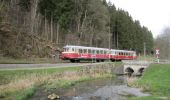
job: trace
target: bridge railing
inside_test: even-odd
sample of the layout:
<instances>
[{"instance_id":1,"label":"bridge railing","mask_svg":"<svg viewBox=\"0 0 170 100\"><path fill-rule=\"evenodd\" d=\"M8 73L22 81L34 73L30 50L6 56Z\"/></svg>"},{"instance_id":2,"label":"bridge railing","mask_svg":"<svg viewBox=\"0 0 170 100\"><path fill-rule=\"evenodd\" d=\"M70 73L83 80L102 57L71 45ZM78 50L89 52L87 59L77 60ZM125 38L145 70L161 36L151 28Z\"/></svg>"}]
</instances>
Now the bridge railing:
<instances>
[{"instance_id":1,"label":"bridge railing","mask_svg":"<svg viewBox=\"0 0 170 100\"><path fill-rule=\"evenodd\" d=\"M124 64L133 65L148 65L152 63L153 62L147 61L139 61L135 60L137 61L132 60L134 61L128 60L124 60L123 62Z\"/></svg>"}]
</instances>

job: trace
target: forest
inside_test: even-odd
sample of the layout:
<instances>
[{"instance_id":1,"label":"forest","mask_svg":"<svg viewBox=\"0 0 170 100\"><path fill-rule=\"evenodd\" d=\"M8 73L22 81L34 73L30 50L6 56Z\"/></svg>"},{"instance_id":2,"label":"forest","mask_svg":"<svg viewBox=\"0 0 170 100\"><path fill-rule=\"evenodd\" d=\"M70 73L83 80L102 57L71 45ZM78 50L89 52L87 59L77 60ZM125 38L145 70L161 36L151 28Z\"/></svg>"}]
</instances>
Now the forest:
<instances>
[{"instance_id":1,"label":"forest","mask_svg":"<svg viewBox=\"0 0 170 100\"><path fill-rule=\"evenodd\" d=\"M159 55L161 59L165 59L163 60L167 59L165 60L170 60L170 51L169 53L170 49L170 27L165 27L165 28L161 34L157 36L157 37L154 42L155 48L159 49L160 51L160 55Z\"/></svg>"},{"instance_id":2,"label":"forest","mask_svg":"<svg viewBox=\"0 0 170 100\"><path fill-rule=\"evenodd\" d=\"M128 12L122 9L114 7L115 5L105 0L0 0L0 56L9 57L19 58L24 57L47 57L51 55L51 50L54 49L59 53L64 45L79 45L97 47L115 49L132 50L136 51L141 54L143 53L144 45L145 43L146 47L147 54L151 54L153 51L153 45L154 40L151 31L146 27L141 25L138 20L134 20Z\"/></svg>"}]
</instances>

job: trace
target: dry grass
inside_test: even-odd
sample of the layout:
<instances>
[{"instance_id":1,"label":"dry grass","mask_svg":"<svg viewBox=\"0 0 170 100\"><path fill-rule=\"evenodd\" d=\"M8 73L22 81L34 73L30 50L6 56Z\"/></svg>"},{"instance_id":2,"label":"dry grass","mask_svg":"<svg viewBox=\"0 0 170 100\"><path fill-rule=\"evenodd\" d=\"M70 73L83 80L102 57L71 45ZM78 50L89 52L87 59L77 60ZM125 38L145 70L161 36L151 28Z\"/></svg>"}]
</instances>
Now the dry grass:
<instances>
[{"instance_id":1,"label":"dry grass","mask_svg":"<svg viewBox=\"0 0 170 100\"><path fill-rule=\"evenodd\" d=\"M131 87L136 87L141 91L145 90L143 89L145 88L141 87L136 81L139 79L136 77L127 77L127 85Z\"/></svg>"},{"instance_id":2,"label":"dry grass","mask_svg":"<svg viewBox=\"0 0 170 100\"><path fill-rule=\"evenodd\" d=\"M50 74L48 73L38 74L40 73L32 73L28 75L23 76L20 78L21 76L17 76L7 84L0 85L0 96L7 96L11 94L15 93L19 91L22 91L26 89L30 88L34 86L38 86L44 84L51 84L60 81L60 80L75 81L81 80L82 77L92 77L90 78L98 77L96 78L101 77L105 74L110 74L110 72L105 70L101 70L101 68L96 68L92 70L92 68L84 68L80 70L73 70L75 71L68 70L61 72L55 72ZM108 68L107 70L109 70Z\"/></svg>"},{"instance_id":3,"label":"dry grass","mask_svg":"<svg viewBox=\"0 0 170 100\"><path fill-rule=\"evenodd\" d=\"M130 86L134 85L134 84L137 79L136 77L127 77L127 82L128 86Z\"/></svg>"},{"instance_id":4,"label":"dry grass","mask_svg":"<svg viewBox=\"0 0 170 100\"><path fill-rule=\"evenodd\" d=\"M60 73L54 73L50 75L42 75L32 74L23 78L18 80L17 78L9 83L4 85L0 85L0 95L3 95L17 91L18 91L32 87L34 85L40 85L46 83L44 82L52 83L54 81L58 80L62 78L63 79L70 80L74 80L78 79L76 74L74 73L73 75L73 71L71 74L67 74L69 73L69 70L66 74L66 72L61 74L62 73L58 74Z\"/></svg>"}]
</instances>

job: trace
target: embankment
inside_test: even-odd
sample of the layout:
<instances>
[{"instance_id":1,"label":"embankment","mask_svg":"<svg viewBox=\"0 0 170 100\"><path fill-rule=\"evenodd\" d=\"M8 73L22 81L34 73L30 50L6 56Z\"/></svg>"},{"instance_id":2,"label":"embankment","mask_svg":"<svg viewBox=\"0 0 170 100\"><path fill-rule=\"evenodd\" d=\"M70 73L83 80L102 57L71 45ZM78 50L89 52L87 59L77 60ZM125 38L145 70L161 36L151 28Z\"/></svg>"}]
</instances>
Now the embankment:
<instances>
[{"instance_id":1,"label":"embankment","mask_svg":"<svg viewBox=\"0 0 170 100\"><path fill-rule=\"evenodd\" d=\"M119 63L103 63L105 64L90 65L79 67L59 68L40 69L20 70L1 70L0 73L0 79L1 77L0 84L0 99L7 99L14 98L18 100L20 100L25 99L33 94L36 90L38 88L41 86L42 86L48 89L49 88L68 87L66 86L74 85L74 83L81 81L90 80L96 78L108 77L112 77L112 69L117 66L121 64Z\"/></svg>"},{"instance_id":2,"label":"embankment","mask_svg":"<svg viewBox=\"0 0 170 100\"><path fill-rule=\"evenodd\" d=\"M169 79L170 73L170 64L152 64L154 65L150 65L150 67L146 69L143 76L132 84L130 85L134 87L138 87L141 88L144 92L148 92L152 95L151 96L145 97L132 97L127 99L130 100L170 100L170 77Z\"/></svg>"}]
</instances>

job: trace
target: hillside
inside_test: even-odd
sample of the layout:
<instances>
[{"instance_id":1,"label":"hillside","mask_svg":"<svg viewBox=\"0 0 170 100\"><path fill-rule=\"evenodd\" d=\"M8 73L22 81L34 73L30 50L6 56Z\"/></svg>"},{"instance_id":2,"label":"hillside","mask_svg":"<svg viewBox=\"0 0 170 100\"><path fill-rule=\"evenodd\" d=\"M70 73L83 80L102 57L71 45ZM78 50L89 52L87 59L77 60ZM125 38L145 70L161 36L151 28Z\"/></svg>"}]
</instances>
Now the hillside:
<instances>
[{"instance_id":1,"label":"hillside","mask_svg":"<svg viewBox=\"0 0 170 100\"><path fill-rule=\"evenodd\" d=\"M59 51L63 46L68 44L75 45L94 46L96 47L122 49L131 50L135 50L139 53L142 53L143 49L143 44L146 43L147 45L147 53L150 53L153 49L153 37L151 32L146 26L141 26L139 21L133 20L129 13L121 9L116 9L116 7L110 3L108 3L104 0L43 0L0 0L0 5L0 56L11 57L46 57L51 55L52 50Z\"/></svg>"}]
</instances>

